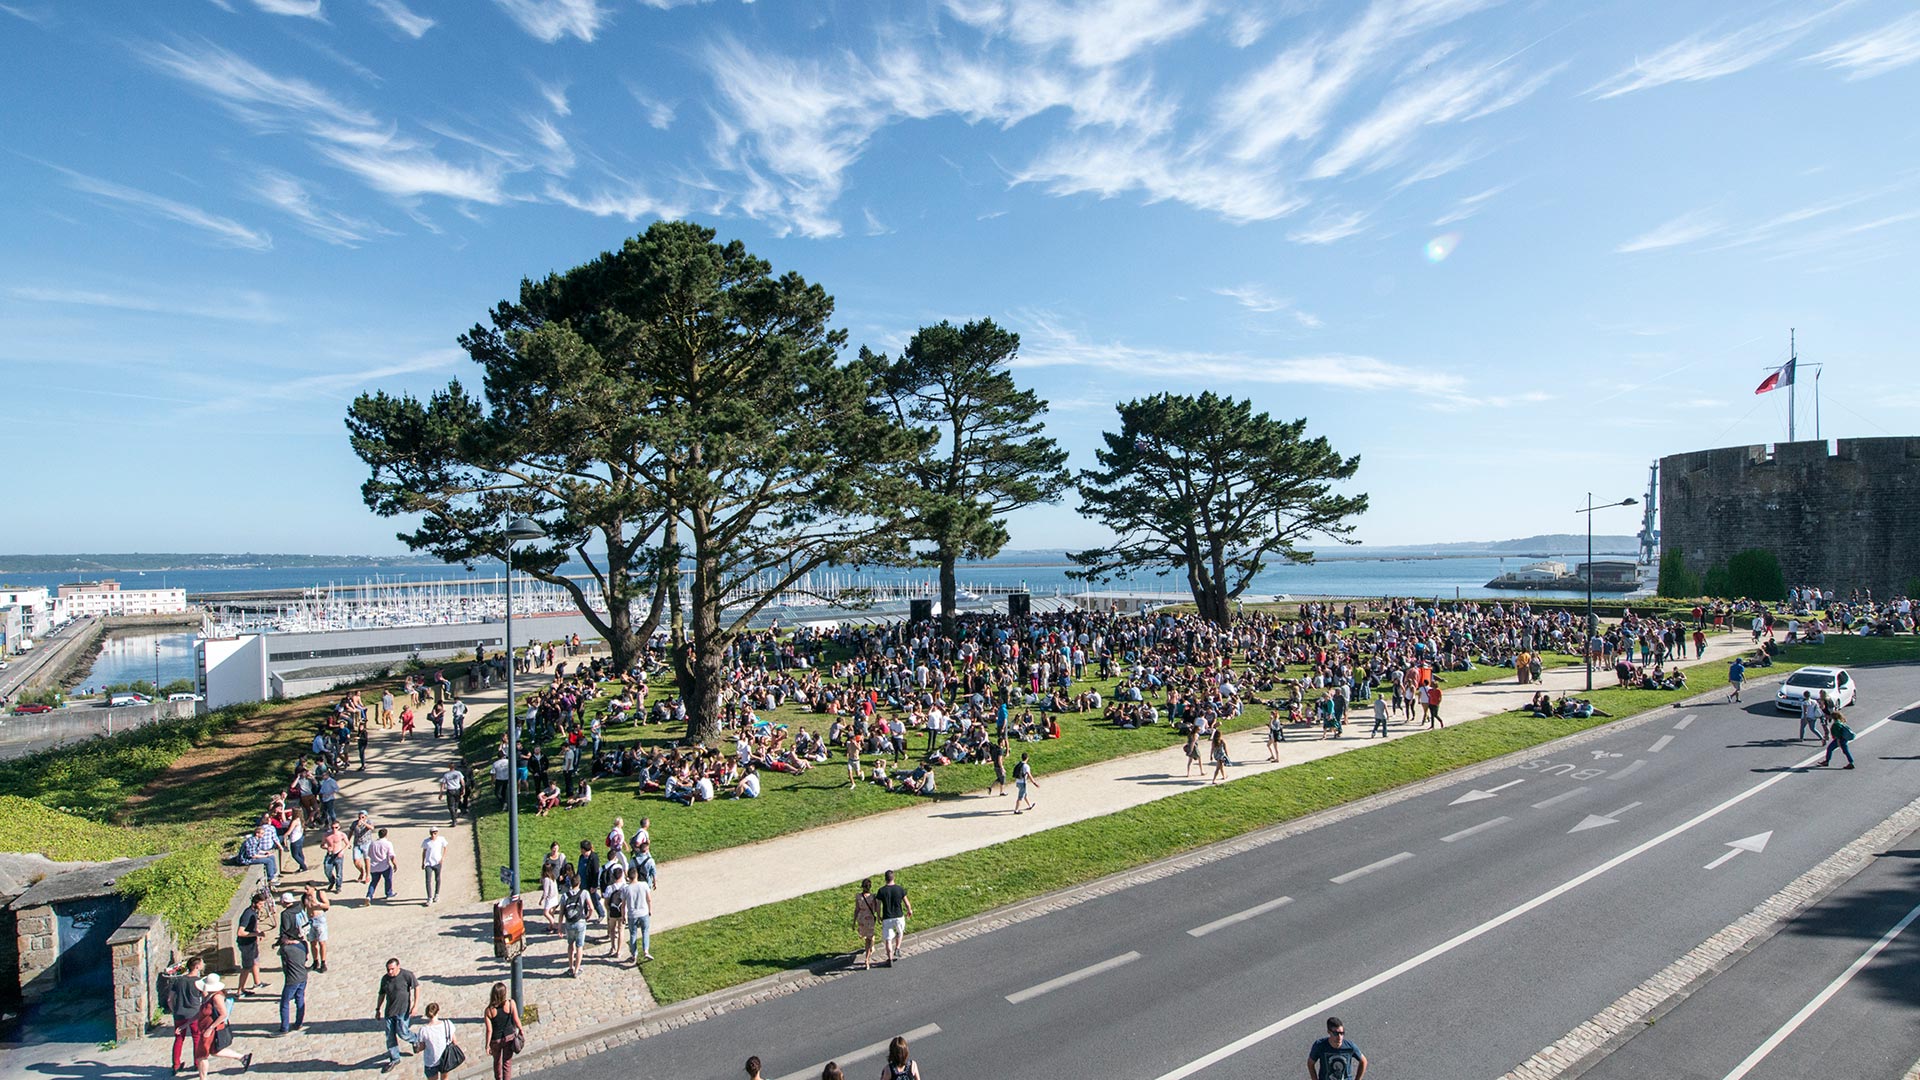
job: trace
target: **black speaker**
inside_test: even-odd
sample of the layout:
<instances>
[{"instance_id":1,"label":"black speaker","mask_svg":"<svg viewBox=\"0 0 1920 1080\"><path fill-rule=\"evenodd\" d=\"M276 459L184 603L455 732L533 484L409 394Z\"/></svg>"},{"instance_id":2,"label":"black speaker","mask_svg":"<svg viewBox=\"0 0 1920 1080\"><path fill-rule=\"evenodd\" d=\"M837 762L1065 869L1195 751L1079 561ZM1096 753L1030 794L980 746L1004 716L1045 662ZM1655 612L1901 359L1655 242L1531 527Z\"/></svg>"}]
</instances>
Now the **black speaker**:
<instances>
[{"instance_id":1,"label":"black speaker","mask_svg":"<svg viewBox=\"0 0 1920 1080\"><path fill-rule=\"evenodd\" d=\"M909 599L909 624L915 624L932 620L933 600L929 599Z\"/></svg>"},{"instance_id":2,"label":"black speaker","mask_svg":"<svg viewBox=\"0 0 1920 1080\"><path fill-rule=\"evenodd\" d=\"M1031 597L1029 593L1023 592L1007 594L1007 609L1010 616L1016 618L1025 618L1031 616Z\"/></svg>"}]
</instances>

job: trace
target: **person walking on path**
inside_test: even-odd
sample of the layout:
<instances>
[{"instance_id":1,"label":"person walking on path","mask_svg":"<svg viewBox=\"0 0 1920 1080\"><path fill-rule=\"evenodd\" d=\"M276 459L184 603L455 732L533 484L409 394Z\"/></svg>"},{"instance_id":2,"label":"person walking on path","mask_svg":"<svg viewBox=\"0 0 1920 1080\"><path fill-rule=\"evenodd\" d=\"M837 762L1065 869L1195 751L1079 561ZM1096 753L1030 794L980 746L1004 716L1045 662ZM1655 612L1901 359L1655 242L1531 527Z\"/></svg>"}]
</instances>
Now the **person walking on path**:
<instances>
[{"instance_id":1,"label":"person walking on path","mask_svg":"<svg viewBox=\"0 0 1920 1080\"><path fill-rule=\"evenodd\" d=\"M862 939L864 947L864 971L872 968L874 942L879 913L879 903L872 891L871 877L862 880L859 894L855 898L853 925L857 935Z\"/></svg>"},{"instance_id":2,"label":"person walking on path","mask_svg":"<svg viewBox=\"0 0 1920 1080\"><path fill-rule=\"evenodd\" d=\"M311 922L306 910L303 896L289 891L281 896L283 907L279 920L277 941L282 967L279 1035L285 1036L304 1026L307 983L310 965L308 936ZM310 885L305 887L305 894L310 897L315 889Z\"/></svg>"},{"instance_id":3,"label":"person walking on path","mask_svg":"<svg viewBox=\"0 0 1920 1080\"><path fill-rule=\"evenodd\" d=\"M387 1062L381 1072L391 1071L399 1063L401 1056L400 1044L404 1042L411 1046L417 1044L418 1039L411 1029L411 1018L418 1003L419 990L418 981L412 972L403 968L398 958L389 958L377 991L374 1017L383 1021Z\"/></svg>"},{"instance_id":4,"label":"person walking on path","mask_svg":"<svg viewBox=\"0 0 1920 1080\"><path fill-rule=\"evenodd\" d=\"M427 904L437 903L440 894L443 864L449 843L440 835L439 827L430 827L428 837L422 841L422 864Z\"/></svg>"},{"instance_id":5,"label":"person walking on path","mask_svg":"<svg viewBox=\"0 0 1920 1080\"><path fill-rule=\"evenodd\" d=\"M303 904L309 920L310 938L313 944L313 961L312 970L323 973L328 970L328 947L329 935L327 919L331 904L320 887L308 886Z\"/></svg>"},{"instance_id":6,"label":"person walking on path","mask_svg":"<svg viewBox=\"0 0 1920 1080\"><path fill-rule=\"evenodd\" d=\"M1387 699L1383 696L1375 696L1373 700L1373 722L1368 738L1376 737L1388 738L1388 731L1389 709Z\"/></svg>"},{"instance_id":7,"label":"person walking on path","mask_svg":"<svg viewBox=\"0 0 1920 1080\"><path fill-rule=\"evenodd\" d=\"M904 1036L896 1036L889 1045L887 1059L881 1075L881 1080L922 1080L917 1065L911 1057L908 1042Z\"/></svg>"},{"instance_id":8,"label":"person walking on path","mask_svg":"<svg viewBox=\"0 0 1920 1080\"><path fill-rule=\"evenodd\" d=\"M884 948L887 954L887 965L890 969L904 952L904 940L906 921L912 914L912 907L905 889L897 883L895 870L887 870L884 875L885 885L875 894L881 909Z\"/></svg>"},{"instance_id":9,"label":"person walking on path","mask_svg":"<svg viewBox=\"0 0 1920 1080\"><path fill-rule=\"evenodd\" d=\"M173 1073L184 1072L183 1050L190 1046L196 1035L195 1025L204 1003L204 995L197 984L204 976L204 959L197 956L188 961L182 973L170 984L166 1003L174 1025L174 1039L172 1051Z\"/></svg>"},{"instance_id":10,"label":"person walking on path","mask_svg":"<svg viewBox=\"0 0 1920 1080\"><path fill-rule=\"evenodd\" d=\"M425 1021L420 1030L424 1075L429 1080L447 1077L464 1062L464 1052L459 1050L453 1022L440 1017L440 1004L434 1002L428 1004L423 1013Z\"/></svg>"},{"instance_id":11,"label":"person walking on path","mask_svg":"<svg viewBox=\"0 0 1920 1080\"><path fill-rule=\"evenodd\" d=\"M366 810L360 810L357 815L349 834L354 864L358 875L355 880L356 884L369 884L368 847L376 837L376 831Z\"/></svg>"},{"instance_id":12,"label":"person walking on path","mask_svg":"<svg viewBox=\"0 0 1920 1080\"><path fill-rule=\"evenodd\" d=\"M439 785L448 813L450 827L457 824L458 809L462 805L464 797L465 778L460 768L459 762L455 761L440 776Z\"/></svg>"},{"instance_id":13,"label":"person walking on path","mask_svg":"<svg viewBox=\"0 0 1920 1080\"><path fill-rule=\"evenodd\" d=\"M1856 767L1849 745L1856 735L1845 720L1843 715L1836 711L1827 725L1828 737L1825 748L1825 755L1820 763L1821 767L1829 767L1834 750L1839 749L1845 756L1848 762L1842 769L1850 770Z\"/></svg>"},{"instance_id":14,"label":"person walking on path","mask_svg":"<svg viewBox=\"0 0 1920 1080\"><path fill-rule=\"evenodd\" d=\"M1345 1025L1338 1017L1329 1017L1326 1022L1328 1035L1315 1041L1310 1048L1308 1059L1309 1080L1361 1080L1368 1067L1368 1061L1355 1044L1345 1038Z\"/></svg>"},{"instance_id":15,"label":"person walking on path","mask_svg":"<svg viewBox=\"0 0 1920 1080\"><path fill-rule=\"evenodd\" d=\"M217 1057L240 1061L242 1073L250 1068L253 1055L249 1053L243 1054L232 1047L231 1013L225 987L218 973L204 976L198 985L203 997L203 1005L195 1026L195 1064L200 1080L206 1080L209 1059Z\"/></svg>"},{"instance_id":16,"label":"person walking on path","mask_svg":"<svg viewBox=\"0 0 1920 1080\"><path fill-rule=\"evenodd\" d=\"M384 898L391 900L394 895L394 872L398 853L387 838L388 830L383 826L377 830L375 837L367 847L367 861L371 875L368 882L367 899L370 904L374 902L376 889L384 885Z\"/></svg>"},{"instance_id":17,"label":"person walking on path","mask_svg":"<svg viewBox=\"0 0 1920 1080\"><path fill-rule=\"evenodd\" d=\"M1216 784L1225 779L1227 767L1230 763L1230 757L1223 729L1216 725L1211 736L1210 747L1210 756L1215 768L1210 783Z\"/></svg>"},{"instance_id":18,"label":"person walking on path","mask_svg":"<svg viewBox=\"0 0 1920 1080\"><path fill-rule=\"evenodd\" d=\"M1442 691L1439 683L1436 679L1425 688L1427 711L1427 728L1430 730L1436 727L1444 728L1445 724L1440 712L1442 697Z\"/></svg>"},{"instance_id":19,"label":"person walking on path","mask_svg":"<svg viewBox=\"0 0 1920 1080\"><path fill-rule=\"evenodd\" d=\"M1198 726L1188 728L1183 749L1187 766L1185 776L1191 778L1193 769L1200 764L1200 751L1198 743L1199 731Z\"/></svg>"},{"instance_id":20,"label":"person walking on path","mask_svg":"<svg viewBox=\"0 0 1920 1080\"><path fill-rule=\"evenodd\" d=\"M994 770L994 777L987 789L987 795L991 796L996 785L1000 788L1000 793L1003 797L1007 794L1008 774L1005 760L1009 750L1006 737L1002 735L988 741L988 755Z\"/></svg>"},{"instance_id":21,"label":"person walking on path","mask_svg":"<svg viewBox=\"0 0 1920 1080\"><path fill-rule=\"evenodd\" d=\"M1732 703L1741 701L1741 691L1746 669L1743 658L1736 656L1729 665L1728 678L1731 691L1728 701Z\"/></svg>"},{"instance_id":22,"label":"person walking on path","mask_svg":"<svg viewBox=\"0 0 1920 1080\"><path fill-rule=\"evenodd\" d=\"M1820 700L1814 700L1811 691L1803 690L1800 706L1800 722L1795 741L1803 741L1810 732L1817 741L1824 740L1823 722L1825 714L1824 703L1824 691Z\"/></svg>"},{"instance_id":23,"label":"person walking on path","mask_svg":"<svg viewBox=\"0 0 1920 1080\"><path fill-rule=\"evenodd\" d=\"M496 982L491 989L489 1003L483 1015L487 1026L489 1052L493 1059L493 1080L512 1080L512 1059L524 1046L524 1031L516 1004L509 998L505 982Z\"/></svg>"},{"instance_id":24,"label":"person walking on path","mask_svg":"<svg viewBox=\"0 0 1920 1080\"><path fill-rule=\"evenodd\" d=\"M327 889L338 894L344 881L345 854L349 846L347 835L341 828L338 821L331 821L323 835L321 845L323 852L322 865Z\"/></svg>"},{"instance_id":25,"label":"person walking on path","mask_svg":"<svg viewBox=\"0 0 1920 1080\"><path fill-rule=\"evenodd\" d=\"M651 899L653 885L642 875L640 866L636 863L627 868L626 879L620 890L620 903L625 915L629 952L634 958L636 965L653 960L650 950L651 923L654 912Z\"/></svg>"},{"instance_id":26,"label":"person walking on path","mask_svg":"<svg viewBox=\"0 0 1920 1080\"><path fill-rule=\"evenodd\" d=\"M240 967L238 994L243 997L264 987L259 968L259 945L272 921L270 894L264 889L254 895L252 905L237 918L235 931Z\"/></svg>"},{"instance_id":27,"label":"person walking on path","mask_svg":"<svg viewBox=\"0 0 1920 1080\"><path fill-rule=\"evenodd\" d=\"M582 963L590 916L595 910L589 900L594 891L585 885L572 867L564 867L562 885L564 892L560 901L561 910L565 920L563 928L568 969L571 977L578 978Z\"/></svg>"},{"instance_id":28,"label":"person walking on path","mask_svg":"<svg viewBox=\"0 0 1920 1080\"><path fill-rule=\"evenodd\" d=\"M363 718L356 728L356 740L358 755L358 769L364 772L366 768L366 755L369 738L369 726L367 721Z\"/></svg>"},{"instance_id":29,"label":"person walking on path","mask_svg":"<svg viewBox=\"0 0 1920 1080\"><path fill-rule=\"evenodd\" d=\"M1013 811L1016 815L1022 812L1023 803L1026 809L1033 809L1037 805L1028 797L1029 786L1037 789L1037 781L1034 777L1028 754L1023 752L1020 760L1015 766L1013 772L1016 791L1016 800Z\"/></svg>"},{"instance_id":30,"label":"person walking on path","mask_svg":"<svg viewBox=\"0 0 1920 1080\"><path fill-rule=\"evenodd\" d=\"M1286 741L1285 725L1286 717L1279 707L1275 706L1269 708L1268 730L1266 744L1269 755L1267 761L1271 763L1279 762L1279 746Z\"/></svg>"}]
</instances>

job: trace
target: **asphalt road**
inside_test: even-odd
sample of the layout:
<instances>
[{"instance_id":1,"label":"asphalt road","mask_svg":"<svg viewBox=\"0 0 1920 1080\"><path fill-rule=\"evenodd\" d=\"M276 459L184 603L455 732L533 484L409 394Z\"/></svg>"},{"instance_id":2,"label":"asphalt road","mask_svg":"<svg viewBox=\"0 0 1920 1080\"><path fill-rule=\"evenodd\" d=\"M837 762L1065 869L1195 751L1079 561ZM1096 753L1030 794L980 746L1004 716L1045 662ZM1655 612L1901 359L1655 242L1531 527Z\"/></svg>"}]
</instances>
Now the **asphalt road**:
<instances>
[{"instance_id":1,"label":"asphalt road","mask_svg":"<svg viewBox=\"0 0 1920 1080\"><path fill-rule=\"evenodd\" d=\"M908 958L895 969L859 973L550 1070L554 1078L735 1077L749 1052L763 1057L770 1080L819 1075L818 1063L867 1051L847 1074L878 1074L877 1044L910 1031L924 1080L1093 1076L1162 1080L1297 1075L1327 1013L1339 1014L1380 1077L1495 1077L1562 1035L1906 803L1920 787L1920 709L1920 667L1867 672L1855 710L1857 771L1806 768L1815 747L1791 741L1797 720L1773 713L1770 688L1755 687L1748 703L1675 709L1557 756L1549 755L1058 912ZM529 985L529 999L567 990L559 980ZM874 852L872 867L911 861L909 853Z\"/></svg>"},{"instance_id":2,"label":"asphalt road","mask_svg":"<svg viewBox=\"0 0 1920 1080\"><path fill-rule=\"evenodd\" d=\"M1669 1080L1798 1080L1811 1077L1899 1078L1920 1058L1920 1030L1914 1023L1920 999L1920 832L1889 845L1866 869L1788 923L1777 934L1710 981L1652 1027L1646 1028L1585 1075L1582 1080L1649 1078Z\"/></svg>"}]
</instances>

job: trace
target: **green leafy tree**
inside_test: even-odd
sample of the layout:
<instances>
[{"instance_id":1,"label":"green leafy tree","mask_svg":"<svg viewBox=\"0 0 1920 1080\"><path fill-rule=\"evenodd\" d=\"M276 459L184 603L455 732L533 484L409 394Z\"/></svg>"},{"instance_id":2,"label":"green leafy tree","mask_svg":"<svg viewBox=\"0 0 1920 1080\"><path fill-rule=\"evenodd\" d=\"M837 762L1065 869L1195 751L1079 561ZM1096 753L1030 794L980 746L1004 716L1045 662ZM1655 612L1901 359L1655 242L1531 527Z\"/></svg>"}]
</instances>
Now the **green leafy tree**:
<instances>
[{"instance_id":1,"label":"green leafy tree","mask_svg":"<svg viewBox=\"0 0 1920 1080\"><path fill-rule=\"evenodd\" d=\"M1664 598L1689 598L1701 595L1701 584L1698 578L1686 568L1683 549L1677 545L1663 550L1659 570L1656 594Z\"/></svg>"},{"instance_id":2,"label":"green leafy tree","mask_svg":"<svg viewBox=\"0 0 1920 1080\"><path fill-rule=\"evenodd\" d=\"M378 391L355 399L346 417L353 449L371 469L361 492L367 505L381 516L415 518L419 527L398 537L412 548L454 563L494 562L505 557L505 520L521 513L539 519L548 537L513 549L513 569L565 589L579 611L607 642L621 670L636 659L658 622L672 576L656 572L665 559L641 557L651 542L673 551L672 520L652 480L659 461L646 412L652 385L635 371L628 283L604 255L592 263L538 281L522 280L518 301L504 301L459 340L482 371L482 398L473 397L457 379L425 400ZM572 557L586 563L605 606L560 568ZM650 592L652 600L638 628L634 621L634 606Z\"/></svg>"},{"instance_id":3,"label":"green leafy tree","mask_svg":"<svg viewBox=\"0 0 1920 1080\"><path fill-rule=\"evenodd\" d=\"M1715 563L1708 568L1703 577L1702 588L1704 595L1717 598L1732 599L1738 595L1732 589L1726 563Z\"/></svg>"},{"instance_id":4,"label":"green leafy tree","mask_svg":"<svg viewBox=\"0 0 1920 1080\"><path fill-rule=\"evenodd\" d=\"M1784 574L1777 558L1765 549L1754 548L1740 551L1729 558L1727 565L1728 586L1732 595L1758 600L1777 601L1786 599L1786 587Z\"/></svg>"},{"instance_id":5,"label":"green leafy tree","mask_svg":"<svg viewBox=\"0 0 1920 1080\"><path fill-rule=\"evenodd\" d=\"M676 630L672 655L676 678L690 713L689 738L703 742L717 734L728 650L767 605L827 565L899 561L908 544L901 526L916 503L902 467L923 452L928 436L898 424L881 409L881 364L869 357L839 363L845 332L828 327L834 303L824 290L791 272L779 276L737 242L716 244L713 230L687 223L657 223L604 262L620 285L632 370L646 390L636 409L655 457L644 470L648 485L679 523L689 583L685 632Z\"/></svg>"},{"instance_id":6,"label":"green leafy tree","mask_svg":"<svg viewBox=\"0 0 1920 1080\"><path fill-rule=\"evenodd\" d=\"M907 465L907 474L920 493L918 513L907 535L932 546L922 564L938 566L942 621L950 626L957 599L957 562L993 557L1009 542L1003 516L1024 506L1057 501L1069 483L1065 451L1041 431L1047 404L1032 391L1017 387L1009 368L1019 348L1019 336L984 318L957 328L947 321L918 330L895 362L862 349L863 360L883 365L885 406L900 426L930 429L934 434L925 451Z\"/></svg>"},{"instance_id":7,"label":"green leafy tree","mask_svg":"<svg viewBox=\"0 0 1920 1080\"><path fill-rule=\"evenodd\" d=\"M1323 437L1304 439L1305 419L1285 422L1252 412L1252 403L1206 392L1198 396L1165 393L1120 404L1121 430L1104 434L1105 448L1096 452L1099 469L1080 471L1077 486L1085 514L1110 528L1119 538L1107 546L1069 554L1080 567L1073 576L1091 580L1171 567L1183 573L1200 615L1220 626L1228 624L1231 604L1275 556L1297 563L1311 562L1313 554L1296 545L1314 534L1349 543L1350 518L1367 509L1367 495L1335 495L1333 485L1356 475L1359 457L1342 458Z\"/></svg>"}]
</instances>

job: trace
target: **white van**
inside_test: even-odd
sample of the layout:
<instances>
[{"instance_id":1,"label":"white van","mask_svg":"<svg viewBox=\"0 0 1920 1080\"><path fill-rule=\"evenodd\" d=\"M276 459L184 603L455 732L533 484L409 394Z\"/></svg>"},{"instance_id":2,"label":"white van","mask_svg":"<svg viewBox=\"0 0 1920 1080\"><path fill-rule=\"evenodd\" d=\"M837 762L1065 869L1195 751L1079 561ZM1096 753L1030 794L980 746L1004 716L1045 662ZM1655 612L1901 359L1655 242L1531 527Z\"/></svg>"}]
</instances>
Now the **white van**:
<instances>
[{"instance_id":1,"label":"white van","mask_svg":"<svg viewBox=\"0 0 1920 1080\"><path fill-rule=\"evenodd\" d=\"M128 692L110 694L105 706L111 708L117 707L150 704L150 699L144 695Z\"/></svg>"}]
</instances>

